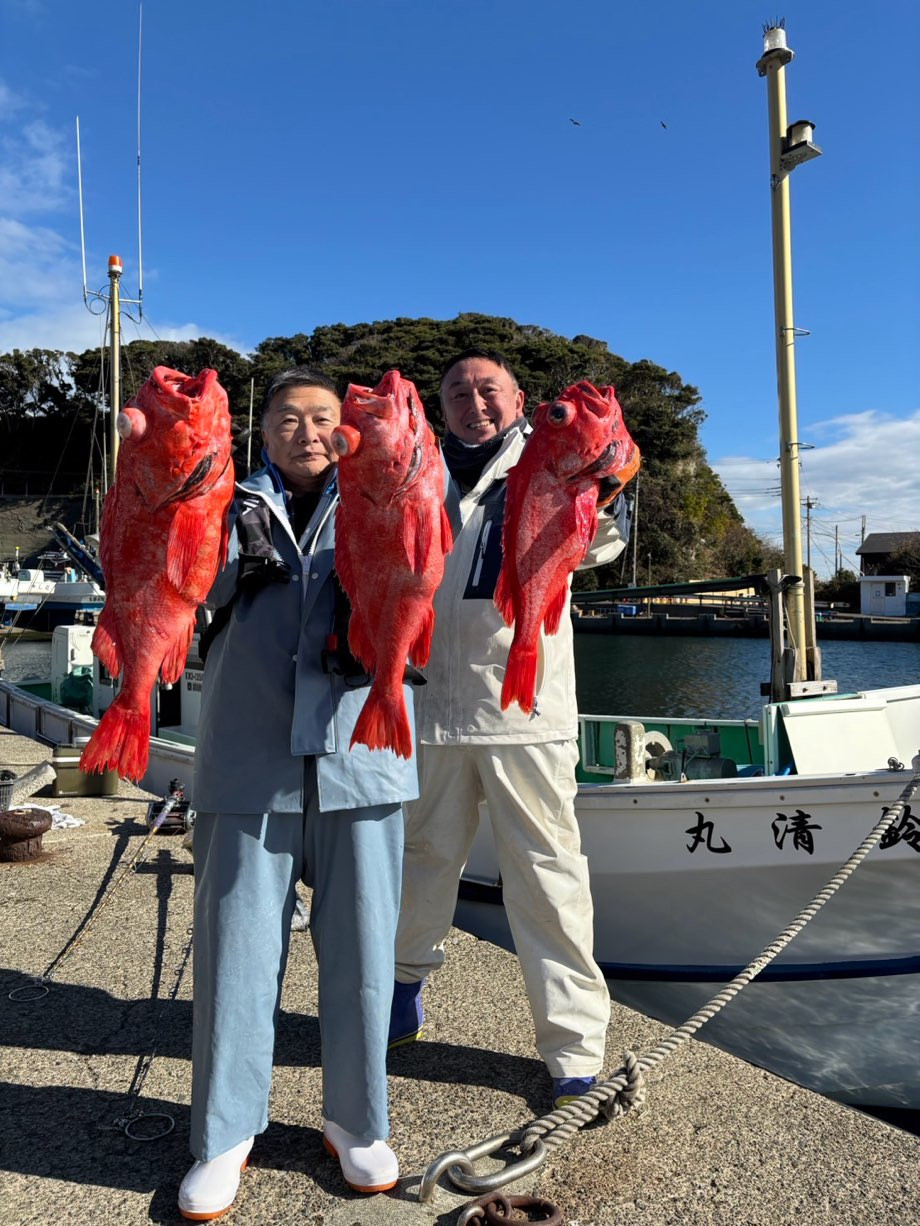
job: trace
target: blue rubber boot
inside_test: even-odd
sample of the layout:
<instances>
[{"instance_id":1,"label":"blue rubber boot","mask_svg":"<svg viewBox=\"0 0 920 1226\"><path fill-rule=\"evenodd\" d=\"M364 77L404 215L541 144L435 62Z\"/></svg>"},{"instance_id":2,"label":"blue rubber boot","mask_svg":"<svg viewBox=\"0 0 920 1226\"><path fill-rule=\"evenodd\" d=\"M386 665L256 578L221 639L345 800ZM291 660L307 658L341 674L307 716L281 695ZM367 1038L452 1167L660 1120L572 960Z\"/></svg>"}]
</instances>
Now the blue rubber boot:
<instances>
[{"instance_id":1,"label":"blue rubber boot","mask_svg":"<svg viewBox=\"0 0 920 1226\"><path fill-rule=\"evenodd\" d=\"M553 1078L553 1108L557 1109L566 1105L575 1099L587 1093L596 1085L598 1080L596 1076L560 1078Z\"/></svg>"},{"instance_id":2,"label":"blue rubber boot","mask_svg":"<svg viewBox=\"0 0 920 1226\"><path fill-rule=\"evenodd\" d=\"M416 1041L420 1036L424 1022L424 1012L421 1000L421 991L425 980L408 983L395 982L391 1008L388 1038L388 1050Z\"/></svg>"}]
</instances>

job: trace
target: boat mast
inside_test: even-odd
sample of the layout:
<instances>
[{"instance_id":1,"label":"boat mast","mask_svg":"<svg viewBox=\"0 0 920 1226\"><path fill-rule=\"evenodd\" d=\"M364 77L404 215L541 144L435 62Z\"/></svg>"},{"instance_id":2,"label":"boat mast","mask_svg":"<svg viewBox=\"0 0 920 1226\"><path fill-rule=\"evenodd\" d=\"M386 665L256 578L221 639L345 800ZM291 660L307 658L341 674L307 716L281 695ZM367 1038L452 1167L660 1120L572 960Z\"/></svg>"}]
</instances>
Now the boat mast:
<instances>
[{"instance_id":1,"label":"boat mast","mask_svg":"<svg viewBox=\"0 0 920 1226\"><path fill-rule=\"evenodd\" d=\"M794 327L793 310L789 174L795 166L822 153L812 142L813 124L801 120L787 127L785 68L795 55L787 45L784 20L764 27L764 54L756 65L759 76L767 78L770 137L770 172L777 380L778 385L784 558L785 574L803 578L799 468L801 450L798 435L795 366L795 337L804 333ZM806 637L805 596L803 583L791 585L785 592L787 622L795 651L794 681L806 680L808 647L813 647L814 636Z\"/></svg>"}]
</instances>

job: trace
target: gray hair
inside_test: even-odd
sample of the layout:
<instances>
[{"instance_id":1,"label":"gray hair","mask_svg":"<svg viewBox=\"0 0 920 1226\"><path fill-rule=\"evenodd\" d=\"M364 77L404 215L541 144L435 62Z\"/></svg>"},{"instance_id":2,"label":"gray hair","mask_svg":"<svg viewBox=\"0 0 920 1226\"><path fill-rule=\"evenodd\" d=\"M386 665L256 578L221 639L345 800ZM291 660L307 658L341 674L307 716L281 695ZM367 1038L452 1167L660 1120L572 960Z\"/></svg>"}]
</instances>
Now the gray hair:
<instances>
[{"instance_id":1,"label":"gray hair","mask_svg":"<svg viewBox=\"0 0 920 1226\"><path fill-rule=\"evenodd\" d=\"M278 373L272 378L264 394L261 411L261 421L265 418L275 395L289 387L317 387L325 389L340 398L334 382L325 374L317 369L305 366L297 366Z\"/></svg>"}]
</instances>

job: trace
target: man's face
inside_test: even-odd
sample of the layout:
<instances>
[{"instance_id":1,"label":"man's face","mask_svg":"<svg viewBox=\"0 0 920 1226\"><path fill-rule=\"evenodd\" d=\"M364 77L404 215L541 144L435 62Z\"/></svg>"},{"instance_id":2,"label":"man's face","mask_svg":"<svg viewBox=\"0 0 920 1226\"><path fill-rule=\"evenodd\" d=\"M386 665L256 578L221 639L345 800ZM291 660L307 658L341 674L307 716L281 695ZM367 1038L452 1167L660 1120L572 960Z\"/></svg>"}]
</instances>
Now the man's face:
<instances>
[{"instance_id":1,"label":"man's face","mask_svg":"<svg viewBox=\"0 0 920 1226\"><path fill-rule=\"evenodd\" d=\"M321 490L337 457L331 445L331 434L341 417L341 404L337 396L325 388L310 386L293 386L281 389L273 396L261 426L264 444L269 458L284 476L292 492L298 494Z\"/></svg>"},{"instance_id":2,"label":"man's face","mask_svg":"<svg viewBox=\"0 0 920 1226\"><path fill-rule=\"evenodd\" d=\"M485 442L513 424L523 413L524 395L510 374L499 365L486 358L469 358L458 362L448 370L441 387L441 403L448 430L462 441L475 444Z\"/></svg>"}]
</instances>

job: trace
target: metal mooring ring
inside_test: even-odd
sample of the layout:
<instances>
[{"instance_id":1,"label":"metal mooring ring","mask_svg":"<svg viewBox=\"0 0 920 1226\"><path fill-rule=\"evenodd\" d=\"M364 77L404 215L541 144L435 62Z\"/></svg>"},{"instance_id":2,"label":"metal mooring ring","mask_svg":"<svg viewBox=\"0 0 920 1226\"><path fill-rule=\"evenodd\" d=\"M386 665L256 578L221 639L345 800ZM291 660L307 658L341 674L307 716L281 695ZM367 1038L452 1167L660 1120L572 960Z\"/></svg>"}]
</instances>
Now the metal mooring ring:
<instances>
[{"instance_id":1,"label":"metal mooring ring","mask_svg":"<svg viewBox=\"0 0 920 1226\"><path fill-rule=\"evenodd\" d=\"M540 1223L543 1226L562 1226L563 1218L561 1210L551 1202L543 1198L529 1195L506 1196L498 1194L489 1199L480 1201L465 1207L458 1221L458 1226L506 1226L513 1221ZM518 1209L525 1210L527 1214L526 1218L521 1219L518 1215L512 1216L512 1211ZM539 1216L531 1216L532 1212Z\"/></svg>"},{"instance_id":2,"label":"metal mooring ring","mask_svg":"<svg viewBox=\"0 0 920 1226\"><path fill-rule=\"evenodd\" d=\"M35 981L10 990L8 999L21 1003L32 1003L49 994L48 984L40 981Z\"/></svg>"},{"instance_id":3,"label":"metal mooring ring","mask_svg":"<svg viewBox=\"0 0 920 1226\"><path fill-rule=\"evenodd\" d=\"M144 1142L153 1141L161 1138L172 1132L175 1126L175 1119L167 1113L143 1113L127 1121L123 1128L125 1135L132 1139ZM134 1125L143 1120L151 1121L156 1120L166 1121L166 1126L155 1132L148 1134L138 1134L133 1131Z\"/></svg>"}]
</instances>

